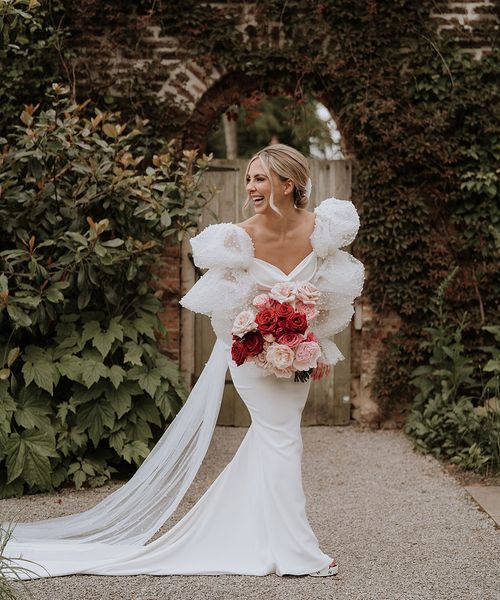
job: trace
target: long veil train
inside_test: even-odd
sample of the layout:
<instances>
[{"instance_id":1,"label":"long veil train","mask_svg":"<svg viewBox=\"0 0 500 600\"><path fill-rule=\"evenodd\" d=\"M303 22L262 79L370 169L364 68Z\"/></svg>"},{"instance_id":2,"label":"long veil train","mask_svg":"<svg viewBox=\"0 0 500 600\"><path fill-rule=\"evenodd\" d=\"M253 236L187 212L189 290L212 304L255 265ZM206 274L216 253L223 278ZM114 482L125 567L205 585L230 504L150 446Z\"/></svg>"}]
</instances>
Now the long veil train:
<instances>
[{"instance_id":1,"label":"long veil train","mask_svg":"<svg viewBox=\"0 0 500 600\"><path fill-rule=\"evenodd\" d=\"M15 544L33 541L45 541L72 540L76 542L99 542L107 544L121 544L125 542L128 546L140 546L145 544L160 528L176 509L197 473L210 444L219 412L224 389L225 375L228 367L224 342L217 340L207 363L184 405L143 463L130 480L91 509L77 514L28 523L15 524L12 539Z\"/></svg>"}]
</instances>

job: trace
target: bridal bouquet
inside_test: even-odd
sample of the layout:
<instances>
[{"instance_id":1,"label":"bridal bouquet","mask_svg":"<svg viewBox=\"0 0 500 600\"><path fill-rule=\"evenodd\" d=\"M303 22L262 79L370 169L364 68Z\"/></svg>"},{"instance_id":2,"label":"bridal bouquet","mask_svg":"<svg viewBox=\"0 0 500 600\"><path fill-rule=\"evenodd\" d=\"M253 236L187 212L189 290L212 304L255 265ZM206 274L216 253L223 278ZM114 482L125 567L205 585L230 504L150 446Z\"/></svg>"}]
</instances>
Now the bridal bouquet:
<instances>
[{"instance_id":1,"label":"bridal bouquet","mask_svg":"<svg viewBox=\"0 0 500 600\"><path fill-rule=\"evenodd\" d=\"M245 362L252 362L274 374L278 377L294 377L295 381L307 381L321 354L321 349L314 334L309 328L310 321L318 314L315 306L320 294L318 288L308 282L281 282L274 285L268 293L260 294L254 297L251 309L240 312L235 318L232 329L233 341L231 350L232 358L239 367Z\"/></svg>"}]
</instances>

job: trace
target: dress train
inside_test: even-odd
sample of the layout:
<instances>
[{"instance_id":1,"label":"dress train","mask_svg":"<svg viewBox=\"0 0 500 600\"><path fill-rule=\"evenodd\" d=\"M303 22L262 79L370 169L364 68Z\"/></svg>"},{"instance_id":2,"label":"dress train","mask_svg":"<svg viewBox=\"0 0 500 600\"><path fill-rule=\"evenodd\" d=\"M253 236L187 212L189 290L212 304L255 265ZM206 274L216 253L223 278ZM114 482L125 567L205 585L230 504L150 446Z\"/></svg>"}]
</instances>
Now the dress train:
<instances>
[{"instance_id":1,"label":"dress train","mask_svg":"<svg viewBox=\"0 0 500 600\"><path fill-rule=\"evenodd\" d=\"M204 398L207 406L220 405L220 391L228 364L236 388L251 414L252 423L234 457L200 499L179 522L153 542L144 545L124 540L112 543L71 539L43 540L37 535L23 541L22 537L29 529L21 529L7 547L7 556L20 556L42 565L32 567L38 577L77 574L122 575L148 574L153 575L185 574L213 575L220 574L265 575L272 573L303 575L325 567L333 559L319 549L318 542L307 520L301 474L302 444L300 421L310 384L263 375L260 368L250 362L238 367L231 361L229 348L225 346L222 354L219 341L200 379L207 375L207 368L211 371L212 392ZM223 370L222 381L213 381L214 367L219 379ZM213 354L218 356L218 365L214 365ZM44 522L34 523L34 531ZM81 518L82 514L68 517ZM225 368L220 368L223 360Z\"/></svg>"}]
</instances>

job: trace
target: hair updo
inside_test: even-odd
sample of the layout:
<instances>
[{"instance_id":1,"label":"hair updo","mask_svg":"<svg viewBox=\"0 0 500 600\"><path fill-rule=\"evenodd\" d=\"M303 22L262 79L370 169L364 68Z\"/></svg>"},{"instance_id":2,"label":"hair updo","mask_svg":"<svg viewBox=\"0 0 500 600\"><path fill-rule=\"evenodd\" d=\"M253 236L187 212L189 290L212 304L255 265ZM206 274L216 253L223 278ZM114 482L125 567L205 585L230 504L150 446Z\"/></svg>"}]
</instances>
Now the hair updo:
<instances>
[{"instance_id":1,"label":"hair updo","mask_svg":"<svg viewBox=\"0 0 500 600\"><path fill-rule=\"evenodd\" d=\"M310 175L310 170L307 160L304 155L294 148L284 144L278 143L266 147L256 153L249 161L245 175L246 178L251 164L255 159L260 158L265 173L269 178L271 185L270 206L276 212L280 213L274 203L274 194L273 185L271 177L271 171L275 172L282 181L291 180L294 185L293 194L293 202L295 207L303 209L308 206L309 200L307 193L307 185ZM248 196L243 208L248 207L249 201Z\"/></svg>"}]
</instances>

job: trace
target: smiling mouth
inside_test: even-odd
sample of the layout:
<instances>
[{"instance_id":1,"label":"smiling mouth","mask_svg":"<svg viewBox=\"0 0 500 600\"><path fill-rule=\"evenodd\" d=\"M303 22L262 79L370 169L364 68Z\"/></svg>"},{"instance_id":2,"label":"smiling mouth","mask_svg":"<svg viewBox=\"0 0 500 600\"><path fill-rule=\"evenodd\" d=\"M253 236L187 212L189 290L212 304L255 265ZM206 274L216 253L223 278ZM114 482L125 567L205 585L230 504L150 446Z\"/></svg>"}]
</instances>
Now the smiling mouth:
<instances>
[{"instance_id":1,"label":"smiling mouth","mask_svg":"<svg viewBox=\"0 0 500 600\"><path fill-rule=\"evenodd\" d=\"M262 197L252 197L252 201L255 202L263 201L265 199Z\"/></svg>"}]
</instances>

